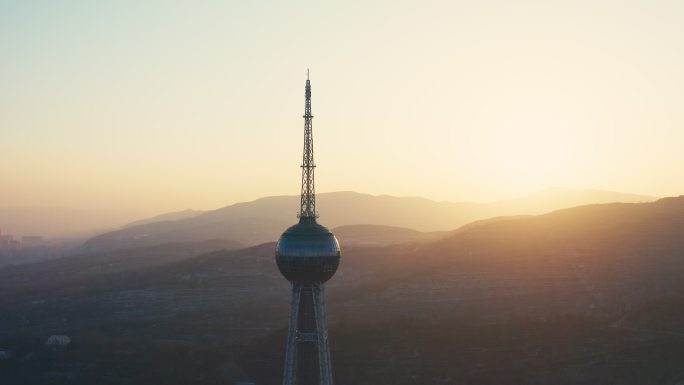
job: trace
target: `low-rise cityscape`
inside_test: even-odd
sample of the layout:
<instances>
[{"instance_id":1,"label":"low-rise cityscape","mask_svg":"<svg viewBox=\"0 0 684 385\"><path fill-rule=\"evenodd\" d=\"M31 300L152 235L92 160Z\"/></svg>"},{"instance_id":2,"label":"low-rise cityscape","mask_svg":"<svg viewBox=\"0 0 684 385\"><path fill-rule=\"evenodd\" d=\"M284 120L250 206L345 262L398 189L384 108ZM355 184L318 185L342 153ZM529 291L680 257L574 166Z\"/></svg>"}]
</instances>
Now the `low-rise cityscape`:
<instances>
[{"instance_id":1,"label":"low-rise cityscape","mask_svg":"<svg viewBox=\"0 0 684 385\"><path fill-rule=\"evenodd\" d=\"M3 233L2 228L0 228L0 251L17 251L23 248L29 248L33 247L42 246L45 244L43 236L38 235L24 235L20 237L16 237L11 234L7 234Z\"/></svg>"},{"instance_id":2,"label":"low-rise cityscape","mask_svg":"<svg viewBox=\"0 0 684 385\"><path fill-rule=\"evenodd\" d=\"M4 231L0 228L0 267L11 265L24 264L63 256L69 253L73 246L72 241L48 239L40 235L15 235Z\"/></svg>"}]
</instances>

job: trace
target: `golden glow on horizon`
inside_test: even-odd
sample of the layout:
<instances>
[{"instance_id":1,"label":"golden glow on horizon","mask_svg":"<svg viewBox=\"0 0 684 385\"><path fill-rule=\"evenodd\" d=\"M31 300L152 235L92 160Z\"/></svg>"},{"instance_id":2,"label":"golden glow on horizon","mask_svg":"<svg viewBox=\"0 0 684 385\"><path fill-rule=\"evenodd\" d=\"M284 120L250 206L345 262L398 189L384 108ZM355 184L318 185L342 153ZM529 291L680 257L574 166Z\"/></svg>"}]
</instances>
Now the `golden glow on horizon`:
<instances>
[{"instance_id":1,"label":"golden glow on horizon","mask_svg":"<svg viewBox=\"0 0 684 385\"><path fill-rule=\"evenodd\" d=\"M62 5L0 4L0 46L6 59L0 65L0 123L3 166L0 207L35 206L106 208L144 215L187 208L208 209L269 195L298 194L305 70L311 68L318 191L351 190L376 194L423 196L437 200L482 201L510 198L553 186L605 189L662 196L684 192L680 169L684 161L681 145L684 141L684 53L679 48L684 42L684 2L602 2L404 2L388 1L328 4L225 2L211 6L81 2Z\"/></svg>"}]
</instances>

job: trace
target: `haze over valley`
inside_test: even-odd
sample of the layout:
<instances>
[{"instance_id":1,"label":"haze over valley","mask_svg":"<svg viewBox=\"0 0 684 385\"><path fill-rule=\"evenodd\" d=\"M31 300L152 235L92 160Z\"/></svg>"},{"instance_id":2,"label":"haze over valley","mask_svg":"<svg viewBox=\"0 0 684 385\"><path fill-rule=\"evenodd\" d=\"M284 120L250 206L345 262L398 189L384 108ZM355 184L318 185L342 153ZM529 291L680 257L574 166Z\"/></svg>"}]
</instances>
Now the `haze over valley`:
<instances>
[{"instance_id":1,"label":"haze over valley","mask_svg":"<svg viewBox=\"0 0 684 385\"><path fill-rule=\"evenodd\" d=\"M658 377L663 385L681 373L683 352L679 340L684 338L681 276L684 272L684 197L660 199L652 203L611 203L576 207L545 214L483 220L464 226L460 230L411 239L409 230L399 230L400 242L377 246L348 242L340 277L329 284L330 309L337 375L341 382L370 382L386 378L403 385L408 367L382 362L400 362L410 356L423 360L446 360L454 354L459 357L457 365L410 367L424 382L439 382L443 375L465 378L476 384L513 378L520 385L546 381L565 383L579 370L588 383L602 379L646 384ZM11 374L20 382L44 378L52 352L43 352L35 342L49 334L64 333L77 342L61 363L51 367L77 383L108 382L107 371L117 372L117 378L137 383L147 376L166 378L155 366L166 350L219 357L218 361L203 361L198 357L176 363L181 377L166 379L173 385L203 373L209 383L223 379L253 378L262 383L278 382L283 322L287 314L287 290L273 263L273 242L250 247L224 241L186 242L91 253L0 269L0 306L7 310L1 318L0 339L21 357L35 355ZM345 352L353 338L369 338L374 342L361 361ZM408 349L406 335L395 327L406 331L439 326L444 329L439 343L431 333L418 333ZM134 364L127 360L130 353L148 351L147 358ZM551 330L559 328L575 337L550 339ZM352 226L340 228L342 236L354 238ZM634 347L644 341L654 344L649 352ZM650 353L660 356L657 365L648 363ZM379 334L363 334L375 328L386 330ZM500 368L502 356L510 364ZM361 226L361 234L374 234ZM378 226L380 235L389 228ZM484 338L490 332L500 337ZM206 341L206 332L215 337Z\"/></svg>"}]
</instances>

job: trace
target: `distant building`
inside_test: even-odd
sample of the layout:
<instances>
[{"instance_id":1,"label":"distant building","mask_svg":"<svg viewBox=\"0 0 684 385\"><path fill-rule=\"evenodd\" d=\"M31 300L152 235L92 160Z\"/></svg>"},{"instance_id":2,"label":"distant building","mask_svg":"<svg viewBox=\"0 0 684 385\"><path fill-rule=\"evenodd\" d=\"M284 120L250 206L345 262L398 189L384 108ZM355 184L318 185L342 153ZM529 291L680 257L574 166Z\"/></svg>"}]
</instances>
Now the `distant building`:
<instances>
[{"instance_id":1,"label":"distant building","mask_svg":"<svg viewBox=\"0 0 684 385\"><path fill-rule=\"evenodd\" d=\"M14 236L10 235L0 235L0 248L5 249L14 249L18 248L19 241L14 240Z\"/></svg>"},{"instance_id":2,"label":"distant building","mask_svg":"<svg viewBox=\"0 0 684 385\"><path fill-rule=\"evenodd\" d=\"M23 236L21 240L21 242L22 246L27 247L38 246L43 244L43 238L42 236L38 236L32 235L34 236Z\"/></svg>"}]
</instances>

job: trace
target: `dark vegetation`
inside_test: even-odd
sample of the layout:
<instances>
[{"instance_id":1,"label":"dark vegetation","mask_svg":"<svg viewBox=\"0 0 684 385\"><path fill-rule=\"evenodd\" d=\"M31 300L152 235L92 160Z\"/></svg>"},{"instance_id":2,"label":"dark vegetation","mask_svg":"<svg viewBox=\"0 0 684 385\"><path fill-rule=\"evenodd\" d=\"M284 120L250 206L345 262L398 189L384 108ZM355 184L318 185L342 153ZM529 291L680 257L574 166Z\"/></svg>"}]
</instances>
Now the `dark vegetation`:
<instances>
[{"instance_id":1,"label":"dark vegetation","mask_svg":"<svg viewBox=\"0 0 684 385\"><path fill-rule=\"evenodd\" d=\"M503 219L472 226L435 242L379 247L343 247L343 260L338 275L329 282L328 297L333 362L337 384L635 384L676 385L684 374L684 198L670 198L653 203L596 205L564 210L541 216ZM180 252L172 258L146 257L142 248L109 255L77 256L0 270L0 348L12 350L13 356L0 362L0 383L17 384L229 384L243 379L263 384L280 383L288 290L273 261L273 243L240 250L211 252L195 257ZM68 334L73 342L62 350L47 349L44 342L52 334Z\"/></svg>"}]
</instances>

